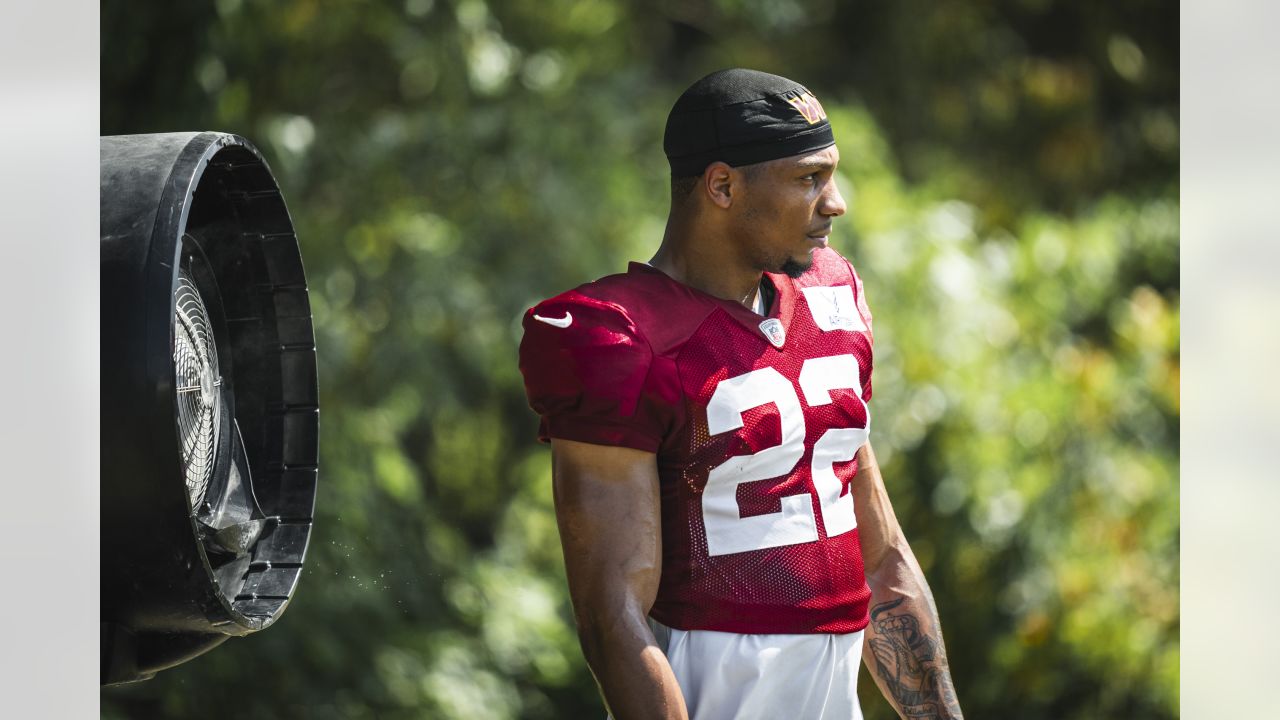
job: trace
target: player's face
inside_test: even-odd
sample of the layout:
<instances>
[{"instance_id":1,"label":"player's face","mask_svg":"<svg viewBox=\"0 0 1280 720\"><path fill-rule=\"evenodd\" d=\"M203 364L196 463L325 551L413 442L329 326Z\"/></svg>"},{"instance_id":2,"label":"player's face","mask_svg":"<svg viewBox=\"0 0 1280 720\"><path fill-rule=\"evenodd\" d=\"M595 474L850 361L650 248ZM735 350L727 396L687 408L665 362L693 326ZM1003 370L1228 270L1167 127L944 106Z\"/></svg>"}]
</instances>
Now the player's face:
<instances>
[{"instance_id":1,"label":"player's face","mask_svg":"<svg viewBox=\"0 0 1280 720\"><path fill-rule=\"evenodd\" d=\"M810 267L814 249L827 246L833 219L846 211L846 204L835 183L834 173L839 161L839 152L835 145L810 154L779 159L762 163L746 173L740 231L750 260L763 270L784 273L796 278Z\"/></svg>"}]
</instances>

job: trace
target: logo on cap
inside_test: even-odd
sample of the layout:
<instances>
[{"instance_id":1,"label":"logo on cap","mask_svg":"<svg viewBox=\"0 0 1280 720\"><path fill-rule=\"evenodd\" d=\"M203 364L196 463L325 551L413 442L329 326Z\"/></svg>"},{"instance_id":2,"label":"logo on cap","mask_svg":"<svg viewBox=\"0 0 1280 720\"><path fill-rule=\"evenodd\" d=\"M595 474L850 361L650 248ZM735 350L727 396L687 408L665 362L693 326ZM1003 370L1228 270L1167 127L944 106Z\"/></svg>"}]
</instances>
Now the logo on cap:
<instances>
[{"instance_id":1,"label":"logo on cap","mask_svg":"<svg viewBox=\"0 0 1280 720\"><path fill-rule=\"evenodd\" d=\"M828 117L818 99L807 91L797 96L786 98L788 102L794 106L802 115L811 126L827 118Z\"/></svg>"}]
</instances>

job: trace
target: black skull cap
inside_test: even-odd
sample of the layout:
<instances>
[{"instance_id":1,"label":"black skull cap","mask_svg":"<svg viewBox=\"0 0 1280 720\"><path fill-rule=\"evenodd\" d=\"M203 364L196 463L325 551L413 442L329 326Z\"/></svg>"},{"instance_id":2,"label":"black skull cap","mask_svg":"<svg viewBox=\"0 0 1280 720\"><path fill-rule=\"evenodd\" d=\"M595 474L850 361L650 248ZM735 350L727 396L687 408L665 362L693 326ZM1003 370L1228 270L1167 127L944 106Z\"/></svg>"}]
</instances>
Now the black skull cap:
<instances>
[{"instance_id":1,"label":"black skull cap","mask_svg":"<svg viewBox=\"0 0 1280 720\"><path fill-rule=\"evenodd\" d=\"M815 96L803 85L783 77L750 69L734 68L711 73L691 85L676 101L668 117L664 134L664 151L670 164L673 178L700 175L711 162L721 161L735 167L816 151L833 145L835 141L825 112Z\"/></svg>"}]
</instances>

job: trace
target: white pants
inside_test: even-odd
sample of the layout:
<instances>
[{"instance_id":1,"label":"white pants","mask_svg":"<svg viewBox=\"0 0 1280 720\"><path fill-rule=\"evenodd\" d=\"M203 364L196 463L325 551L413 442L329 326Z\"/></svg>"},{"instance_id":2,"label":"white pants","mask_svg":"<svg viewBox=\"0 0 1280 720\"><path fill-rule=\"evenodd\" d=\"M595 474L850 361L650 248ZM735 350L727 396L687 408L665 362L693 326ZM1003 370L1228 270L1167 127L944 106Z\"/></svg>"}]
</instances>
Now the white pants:
<instances>
[{"instance_id":1,"label":"white pants","mask_svg":"<svg viewBox=\"0 0 1280 720\"><path fill-rule=\"evenodd\" d=\"M846 634L740 634L701 630L687 631L672 629L650 620L658 645L664 649L684 696L691 720L862 720L856 689L864 636L862 631Z\"/></svg>"}]
</instances>

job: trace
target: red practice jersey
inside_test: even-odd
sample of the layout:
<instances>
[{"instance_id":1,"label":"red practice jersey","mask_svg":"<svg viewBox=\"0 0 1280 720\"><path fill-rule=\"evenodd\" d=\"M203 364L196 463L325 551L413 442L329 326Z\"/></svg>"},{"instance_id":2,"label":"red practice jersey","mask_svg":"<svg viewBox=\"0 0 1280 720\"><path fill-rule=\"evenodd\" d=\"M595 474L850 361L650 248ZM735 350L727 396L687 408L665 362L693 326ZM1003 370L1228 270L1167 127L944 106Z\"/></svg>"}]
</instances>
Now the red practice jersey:
<instances>
[{"instance_id":1,"label":"red practice jersey","mask_svg":"<svg viewBox=\"0 0 1280 720\"><path fill-rule=\"evenodd\" d=\"M855 453L867 440L872 363L871 317L853 266L832 249L818 249L811 269L798 279L768 273L776 292L767 317L687 286L644 264L632 263L626 273L606 277L544 301L526 313L519 361L531 406L541 417L540 437L631 447L656 454L660 481L663 568L652 618L670 627L745 633L849 633L865 628L870 591L865 580L850 484L857 470Z\"/></svg>"}]
</instances>

